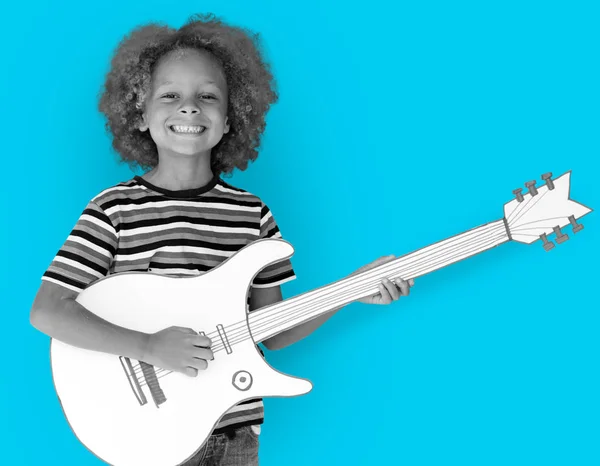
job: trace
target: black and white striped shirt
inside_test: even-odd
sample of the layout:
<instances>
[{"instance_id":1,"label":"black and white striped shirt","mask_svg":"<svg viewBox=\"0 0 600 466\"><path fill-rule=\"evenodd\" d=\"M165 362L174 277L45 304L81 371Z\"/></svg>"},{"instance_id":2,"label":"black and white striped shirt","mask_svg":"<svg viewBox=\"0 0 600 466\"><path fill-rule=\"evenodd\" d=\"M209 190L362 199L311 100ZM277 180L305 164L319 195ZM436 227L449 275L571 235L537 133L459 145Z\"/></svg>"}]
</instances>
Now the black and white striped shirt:
<instances>
[{"instance_id":1,"label":"black and white striped shirt","mask_svg":"<svg viewBox=\"0 0 600 466\"><path fill-rule=\"evenodd\" d=\"M182 275L196 275L204 273L221 263L247 244L262 238L282 238L279 229L268 207L255 195L231 186L216 176L202 188L172 191L155 186L138 176L104 190L94 197L87 205L67 239L43 275L43 279L79 292L95 281L110 274L135 271ZM215 429L215 433L247 425L263 423L264 409L262 399L253 399L236 406L226 413ZM277 286L296 277L289 259L266 267L256 277L251 285L256 288Z\"/></svg>"}]
</instances>

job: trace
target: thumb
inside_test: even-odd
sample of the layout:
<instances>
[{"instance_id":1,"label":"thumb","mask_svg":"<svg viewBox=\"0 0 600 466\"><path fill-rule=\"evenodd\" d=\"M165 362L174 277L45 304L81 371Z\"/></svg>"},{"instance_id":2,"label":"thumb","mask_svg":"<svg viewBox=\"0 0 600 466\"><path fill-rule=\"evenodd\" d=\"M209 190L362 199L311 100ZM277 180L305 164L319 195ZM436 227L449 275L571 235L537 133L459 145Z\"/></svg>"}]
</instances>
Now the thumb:
<instances>
[{"instance_id":1,"label":"thumb","mask_svg":"<svg viewBox=\"0 0 600 466\"><path fill-rule=\"evenodd\" d=\"M359 268L350 274L350 276L363 272L367 271L378 266L395 258L395 255L388 255L379 258L372 262Z\"/></svg>"},{"instance_id":2,"label":"thumb","mask_svg":"<svg viewBox=\"0 0 600 466\"><path fill-rule=\"evenodd\" d=\"M368 270L388 262L394 259L396 255L386 255L388 256L383 256L368 264L359 270Z\"/></svg>"},{"instance_id":3,"label":"thumb","mask_svg":"<svg viewBox=\"0 0 600 466\"><path fill-rule=\"evenodd\" d=\"M392 254L390 255L383 256L374 261L373 263L384 263L389 261L394 258L395 258L395 255Z\"/></svg>"}]
</instances>

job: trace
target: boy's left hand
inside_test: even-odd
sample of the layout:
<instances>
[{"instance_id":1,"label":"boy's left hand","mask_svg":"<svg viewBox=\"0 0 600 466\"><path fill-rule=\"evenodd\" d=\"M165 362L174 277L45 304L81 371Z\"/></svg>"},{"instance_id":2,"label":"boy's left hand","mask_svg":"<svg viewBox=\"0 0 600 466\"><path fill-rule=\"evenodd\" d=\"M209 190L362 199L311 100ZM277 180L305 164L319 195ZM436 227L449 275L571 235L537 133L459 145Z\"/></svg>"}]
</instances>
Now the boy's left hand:
<instances>
[{"instance_id":1,"label":"boy's left hand","mask_svg":"<svg viewBox=\"0 0 600 466\"><path fill-rule=\"evenodd\" d=\"M379 286L379 293L359 299L358 302L369 304L388 304L399 299L402 296L408 296L410 292L410 287L414 285L414 281L410 278L407 282L399 277L393 279L394 281L384 278ZM382 257L356 270L352 275L369 270L395 259L394 255Z\"/></svg>"}]
</instances>

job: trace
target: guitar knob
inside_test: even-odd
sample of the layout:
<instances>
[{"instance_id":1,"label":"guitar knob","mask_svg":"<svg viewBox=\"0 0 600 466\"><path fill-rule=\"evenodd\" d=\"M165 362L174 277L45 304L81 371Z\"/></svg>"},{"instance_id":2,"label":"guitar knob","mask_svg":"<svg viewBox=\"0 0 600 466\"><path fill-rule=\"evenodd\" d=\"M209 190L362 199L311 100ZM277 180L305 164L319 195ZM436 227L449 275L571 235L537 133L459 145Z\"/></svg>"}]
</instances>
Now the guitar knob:
<instances>
[{"instance_id":1,"label":"guitar knob","mask_svg":"<svg viewBox=\"0 0 600 466\"><path fill-rule=\"evenodd\" d=\"M528 189L530 194L533 196L537 195L538 193L538 192L535 186L536 182L535 180L527 182L526 181L525 185Z\"/></svg>"},{"instance_id":2,"label":"guitar knob","mask_svg":"<svg viewBox=\"0 0 600 466\"><path fill-rule=\"evenodd\" d=\"M555 247L554 243L553 243L547 239L547 236L544 232L540 237L542 240L544 244L543 245L544 250L549 251Z\"/></svg>"},{"instance_id":3,"label":"guitar knob","mask_svg":"<svg viewBox=\"0 0 600 466\"><path fill-rule=\"evenodd\" d=\"M549 190L553 190L555 186L554 185L553 181L551 178L552 174L553 173L550 172L546 173L541 176L542 180L546 181L546 184Z\"/></svg>"},{"instance_id":4,"label":"guitar knob","mask_svg":"<svg viewBox=\"0 0 600 466\"><path fill-rule=\"evenodd\" d=\"M522 192L522 188L519 188L512 191L516 196L516 198L518 202L522 202L524 199L524 198L521 193Z\"/></svg>"},{"instance_id":5,"label":"guitar knob","mask_svg":"<svg viewBox=\"0 0 600 466\"><path fill-rule=\"evenodd\" d=\"M556 241L559 245L560 244L564 242L569 239L568 235L562 233L559 226L555 226L557 227L553 227L553 229L556 234Z\"/></svg>"},{"instance_id":6,"label":"guitar knob","mask_svg":"<svg viewBox=\"0 0 600 466\"><path fill-rule=\"evenodd\" d=\"M252 375L247 371L242 370L235 373L232 378L232 383L234 387L241 391L245 391L249 390L252 385L253 381Z\"/></svg>"},{"instance_id":7,"label":"guitar knob","mask_svg":"<svg viewBox=\"0 0 600 466\"><path fill-rule=\"evenodd\" d=\"M582 230L585 227L581 224L578 224L575 219L574 215L572 215L568 217L568 218L572 226L572 229L573 233L576 233Z\"/></svg>"}]
</instances>

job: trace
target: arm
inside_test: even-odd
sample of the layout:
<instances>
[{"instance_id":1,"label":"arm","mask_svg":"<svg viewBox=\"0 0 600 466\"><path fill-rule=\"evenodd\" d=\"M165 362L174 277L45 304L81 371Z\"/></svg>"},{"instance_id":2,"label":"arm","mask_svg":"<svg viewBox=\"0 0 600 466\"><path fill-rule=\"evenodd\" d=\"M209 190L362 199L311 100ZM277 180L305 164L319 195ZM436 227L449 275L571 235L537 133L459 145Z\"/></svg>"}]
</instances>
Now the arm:
<instances>
[{"instance_id":1,"label":"arm","mask_svg":"<svg viewBox=\"0 0 600 466\"><path fill-rule=\"evenodd\" d=\"M115 325L101 318L89 311L75 300L77 293L59 285L44 280L34 300L30 315L30 322L37 329L51 337L73 346L135 359L165 369L180 372L189 376L196 376L199 370L204 370L213 356L212 351L208 349L211 343L209 338L198 334L193 329L178 327L170 327L152 334L143 333Z\"/></svg>"},{"instance_id":2,"label":"arm","mask_svg":"<svg viewBox=\"0 0 600 466\"><path fill-rule=\"evenodd\" d=\"M139 360L143 357L149 335L117 326L95 315L76 301L79 291L95 279L107 274L119 241L118 234L111 220L101 206L92 199L86 206L76 223L71 234L62 246L60 251L69 251L69 257L73 258L71 267L66 269L64 263L55 257L48 269L57 277L69 278L79 286L74 290L48 280L43 280L34 300L30 314L30 323L37 329L51 337L76 347L124 356ZM96 275L92 277L86 269L92 260ZM85 241L75 241L73 235L89 239Z\"/></svg>"},{"instance_id":3,"label":"arm","mask_svg":"<svg viewBox=\"0 0 600 466\"><path fill-rule=\"evenodd\" d=\"M264 341L263 344L270 350L274 350L281 349L294 343L304 338L309 335L319 327L341 308L338 308L311 320L305 323L278 334ZM250 299L250 309L251 311L282 301L282 294L280 286L265 288L252 288Z\"/></svg>"},{"instance_id":4,"label":"arm","mask_svg":"<svg viewBox=\"0 0 600 466\"><path fill-rule=\"evenodd\" d=\"M75 301L78 293L60 285L44 280L37 293L30 314L30 322L33 327L51 337L76 347L128 357L142 361L148 342L149 334L130 330L113 324L97 316Z\"/></svg>"}]
</instances>

